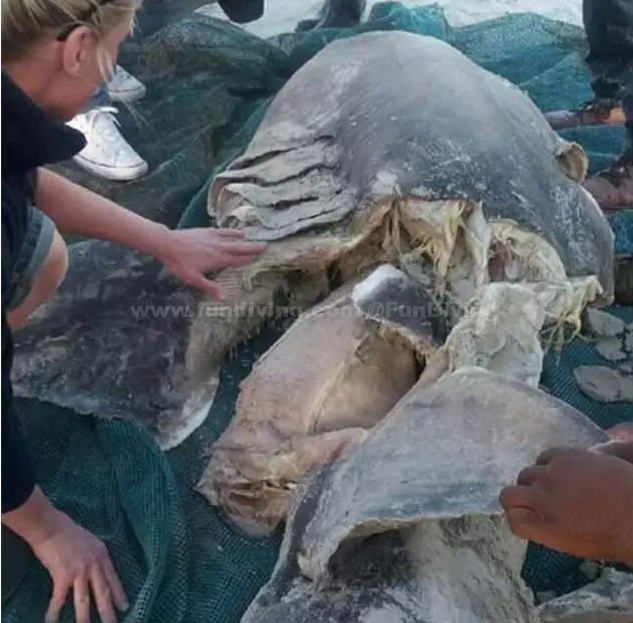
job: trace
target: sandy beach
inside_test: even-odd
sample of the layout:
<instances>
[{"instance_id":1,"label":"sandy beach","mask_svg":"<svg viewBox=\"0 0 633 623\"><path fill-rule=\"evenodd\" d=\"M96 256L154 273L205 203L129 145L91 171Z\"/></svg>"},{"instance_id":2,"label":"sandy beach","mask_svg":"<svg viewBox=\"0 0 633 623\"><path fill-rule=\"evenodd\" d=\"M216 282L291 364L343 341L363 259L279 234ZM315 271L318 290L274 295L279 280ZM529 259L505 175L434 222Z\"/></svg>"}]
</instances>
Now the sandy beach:
<instances>
[{"instance_id":1,"label":"sandy beach","mask_svg":"<svg viewBox=\"0 0 633 623\"><path fill-rule=\"evenodd\" d=\"M582 0L439 0L438 4L444 8L448 19L452 25L459 26L494 18L510 13L535 12L553 19L564 21L582 26ZM316 15L323 0L267 0L264 16L259 20L245 26L248 31L263 37L271 36L284 32L292 31L299 20ZM215 17L224 18L224 15L217 5L209 5L199 10ZM402 3L409 6L432 4L430 2L409 2ZM367 11L375 4L377 0L368 0Z\"/></svg>"}]
</instances>

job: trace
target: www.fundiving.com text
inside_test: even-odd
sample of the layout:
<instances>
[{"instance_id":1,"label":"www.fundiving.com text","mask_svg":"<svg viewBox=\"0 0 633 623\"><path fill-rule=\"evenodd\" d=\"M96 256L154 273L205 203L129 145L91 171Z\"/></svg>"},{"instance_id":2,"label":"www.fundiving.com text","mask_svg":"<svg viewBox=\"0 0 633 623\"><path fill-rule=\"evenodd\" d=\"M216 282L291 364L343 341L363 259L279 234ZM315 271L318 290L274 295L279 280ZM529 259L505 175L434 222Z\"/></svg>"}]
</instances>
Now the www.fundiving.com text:
<instances>
[{"instance_id":1,"label":"www.fundiving.com text","mask_svg":"<svg viewBox=\"0 0 633 623\"><path fill-rule=\"evenodd\" d=\"M235 317L271 319L276 318L297 318L307 312L315 313L314 308L305 308L295 305L283 306L271 304L267 305L246 304L241 306L221 305L214 303L201 303L195 306L184 305L179 306L173 305L157 306L151 305L130 307L131 311L134 317L138 319L153 318L183 318L187 319L202 318L216 318L231 319ZM444 315L436 305L430 304L426 306L412 306L400 305L394 302L372 302L362 310L352 305L323 307L318 311L318 315L329 317L349 317L356 316L388 319L417 318L423 319Z\"/></svg>"}]
</instances>

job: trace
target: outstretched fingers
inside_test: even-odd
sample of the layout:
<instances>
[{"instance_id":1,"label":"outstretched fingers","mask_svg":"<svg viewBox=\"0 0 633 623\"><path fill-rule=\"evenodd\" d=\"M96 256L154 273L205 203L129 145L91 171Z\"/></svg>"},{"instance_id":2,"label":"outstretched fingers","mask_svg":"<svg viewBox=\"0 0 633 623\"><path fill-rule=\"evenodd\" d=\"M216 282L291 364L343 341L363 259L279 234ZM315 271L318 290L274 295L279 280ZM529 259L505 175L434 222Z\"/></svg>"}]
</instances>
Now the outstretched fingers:
<instances>
[{"instance_id":1,"label":"outstretched fingers","mask_svg":"<svg viewBox=\"0 0 633 623\"><path fill-rule=\"evenodd\" d=\"M222 252L234 256L254 256L259 255L266 249L267 245L262 242L231 242L222 240L219 245Z\"/></svg>"},{"instance_id":2,"label":"outstretched fingers","mask_svg":"<svg viewBox=\"0 0 633 623\"><path fill-rule=\"evenodd\" d=\"M243 230L228 228L222 228L214 230L219 237L228 239L245 238L245 234Z\"/></svg>"},{"instance_id":3,"label":"outstretched fingers","mask_svg":"<svg viewBox=\"0 0 633 623\"><path fill-rule=\"evenodd\" d=\"M114 608L113 601L113 593L102 569L98 567L93 570L91 577L91 583L94 594L96 606L100 617L101 623L117 623L117 619Z\"/></svg>"},{"instance_id":4,"label":"outstretched fingers","mask_svg":"<svg viewBox=\"0 0 633 623\"><path fill-rule=\"evenodd\" d=\"M537 540L542 530L543 521L537 509L538 503L538 497L534 489L530 486L518 484L505 487L501 492L500 497L500 502L505 511L510 528L514 534L520 538L527 540Z\"/></svg>"},{"instance_id":5,"label":"outstretched fingers","mask_svg":"<svg viewBox=\"0 0 633 623\"><path fill-rule=\"evenodd\" d=\"M90 623L90 606L91 602L90 597L90 593L88 583L88 578L83 574L76 578L73 587L75 614L76 623ZM110 623L110 621L102 623Z\"/></svg>"},{"instance_id":6,"label":"outstretched fingers","mask_svg":"<svg viewBox=\"0 0 633 623\"><path fill-rule=\"evenodd\" d=\"M116 608L121 611L126 611L129 607L129 602L127 596L115 570L109 556L102 564L102 569L106 581L112 595Z\"/></svg>"},{"instance_id":7,"label":"outstretched fingers","mask_svg":"<svg viewBox=\"0 0 633 623\"><path fill-rule=\"evenodd\" d=\"M62 609L73 584L73 579L70 573L53 578L53 592L45 617L45 623L57 623Z\"/></svg>"}]
</instances>

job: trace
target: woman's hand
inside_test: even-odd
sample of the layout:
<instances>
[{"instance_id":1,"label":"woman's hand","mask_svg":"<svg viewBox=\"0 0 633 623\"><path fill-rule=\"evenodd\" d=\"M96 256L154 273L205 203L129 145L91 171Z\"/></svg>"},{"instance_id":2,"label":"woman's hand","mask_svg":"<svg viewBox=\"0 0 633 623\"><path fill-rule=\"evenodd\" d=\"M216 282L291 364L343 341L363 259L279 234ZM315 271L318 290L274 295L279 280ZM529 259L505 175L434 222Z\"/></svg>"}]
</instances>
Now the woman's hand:
<instances>
[{"instance_id":1,"label":"woman's hand","mask_svg":"<svg viewBox=\"0 0 633 623\"><path fill-rule=\"evenodd\" d=\"M222 289L218 283L208 279L205 274L227 268L243 266L251 262L253 258L261 254L266 248L265 243L246 242L242 231L229 229L199 228L197 229L168 230L162 243L158 246L155 254L163 263L168 271L181 279L187 284L219 298L223 297Z\"/></svg>"},{"instance_id":2,"label":"woman's hand","mask_svg":"<svg viewBox=\"0 0 633 623\"><path fill-rule=\"evenodd\" d=\"M565 553L590 559L605 560L633 565L633 464L620 458L591 451L564 448L548 450L538 458L535 465L525 469L519 474L516 485L505 487L499 499L506 512L511 529L517 536Z\"/></svg>"},{"instance_id":3,"label":"woman's hand","mask_svg":"<svg viewBox=\"0 0 633 623\"><path fill-rule=\"evenodd\" d=\"M21 506L2 514L2 523L23 539L50 574L53 582L53 594L45 619L46 623L53 623L58 620L60 612L71 590L73 594L77 623L90 623L91 591L102 623L116 623L114 605L120 610L128 609L127 599L104 544L93 535L82 528L66 515L55 508L46 497L40 487L36 485L28 499Z\"/></svg>"},{"instance_id":4,"label":"woman's hand","mask_svg":"<svg viewBox=\"0 0 633 623\"><path fill-rule=\"evenodd\" d=\"M163 224L145 218L47 169L39 169L37 196L37 206L54 221L60 233L109 241L136 249L157 258L164 264L168 271L188 284L214 296L222 298L222 290L218 284L206 278L205 274L226 268L243 266L265 250L266 244L245 242L243 232L231 229L201 228L195 229L171 230Z\"/></svg>"},{"instance_id":5,"label":"woman's hand","mask_svg":"<svg viewBox=\"0 0 633 623\"><path fill-rule=\"evenodd\" d=\"M33 552L50 574L53 582L53 593L45 619L46 623L55 623L70 592L72 592L74 600L75 619L77 623L90 623L90 606L93 599L102 623L117 623L115 607L122 611L128 609L128 602L124 590L114 569L105 545L93 535L78 525L63 513L56 511L55 516L49 527L48 534L41 539L30 543Z\"/></svg>"}]
</instances>

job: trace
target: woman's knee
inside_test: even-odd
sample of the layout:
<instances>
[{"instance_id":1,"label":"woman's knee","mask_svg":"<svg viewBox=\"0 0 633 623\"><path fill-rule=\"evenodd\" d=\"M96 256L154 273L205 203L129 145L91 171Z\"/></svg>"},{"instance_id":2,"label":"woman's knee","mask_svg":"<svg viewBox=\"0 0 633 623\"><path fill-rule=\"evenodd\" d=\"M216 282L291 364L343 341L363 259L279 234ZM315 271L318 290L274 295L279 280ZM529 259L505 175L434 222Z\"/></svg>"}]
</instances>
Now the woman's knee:
<instances>
[{"instance_id":1,"label":"woman's knee","mask_svg":"<svg viewBox=\"0 0 633 623\"><path fill-rule=\"evenodd\" d=\"M43 256L32 270L33 274L28 281L28 291L21 301L7 315L9 325L14 329L23 325L31 314L57 291L65 276L68 266L68 249L63 239L55 228L51 233L51 241L44 253L40 252Z\"/></svg>"},{"instance_id":2,"label":"woman's knee","mask_svg":"<svg viewBox=\"0 0 633 623\"><path fill-rule=\"evenodd\" d=\"M41 287L42 298L42 302L52 296L57 290L63 281L67 272L69 258L67 245L57 230L55 230L52 243L41 270L35 282L36 289Z\"/></svg>"}]
</instances>

